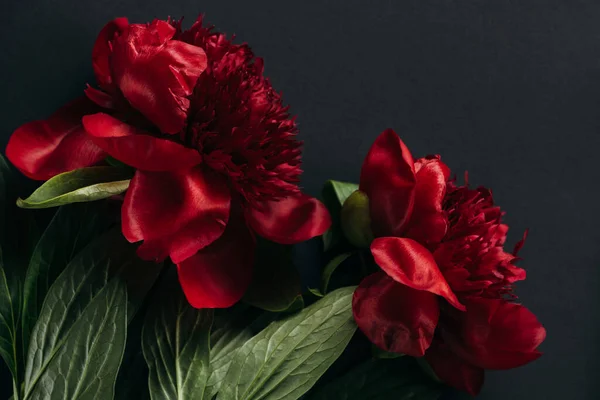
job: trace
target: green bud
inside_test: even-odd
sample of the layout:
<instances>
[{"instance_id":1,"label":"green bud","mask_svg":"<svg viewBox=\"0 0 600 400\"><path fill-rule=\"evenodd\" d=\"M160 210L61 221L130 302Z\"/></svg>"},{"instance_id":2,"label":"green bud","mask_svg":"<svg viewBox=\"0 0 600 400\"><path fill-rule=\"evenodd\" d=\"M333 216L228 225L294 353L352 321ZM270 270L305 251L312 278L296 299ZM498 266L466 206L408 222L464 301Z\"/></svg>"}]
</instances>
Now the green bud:
<instances>
[{"instance_id":1,"label":"green bud","mask_svg":"<svg viewBox=\"0 0 600 400\"><path fill-rule=\"evenodd\" d=\"M371 222L369 206L369 199L366 193L358 190L350 195L344 202L341 212L341 225L343 233L350 243L359 248L368 248L374 239L374 236L371 229Z\"/></svg>"}]
</instances>

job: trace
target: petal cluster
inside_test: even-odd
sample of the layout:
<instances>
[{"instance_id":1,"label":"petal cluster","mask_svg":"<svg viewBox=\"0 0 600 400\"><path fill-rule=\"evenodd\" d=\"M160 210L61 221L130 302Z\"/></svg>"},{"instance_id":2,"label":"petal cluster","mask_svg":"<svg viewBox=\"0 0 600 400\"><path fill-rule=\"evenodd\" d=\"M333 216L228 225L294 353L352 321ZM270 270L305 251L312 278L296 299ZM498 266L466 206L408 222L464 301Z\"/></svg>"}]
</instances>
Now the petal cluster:
<instances>
[{"instance_id":1,"label":"petal cluster","mask_svg":"<svg viewBox=\"0 0 600 400\"><path fill-rule=\"evenodd\" d=\"M360 189L368 195L373 232L376 237L370 248L374 260L381 270L365 278L356 290L353 300L353 312L358 325L370 340L384 350L420 357L425 356L438 376L449 384L473 394L478 393L483 382L484 369L504 369L517 367L540 357L538 347L545 338L545 330L532 313L515 301L511 284L526 277L524 270L515 266L516 255L505 252L503 248L508 227L501 222L502 212L494 203L490 190L457 186L449 180L450 170L437 155L415 160L406 146L393 131L387 130L380 135L372 147L362 167Z\"/></svg>"},{"instance_id":2,"label":"petal cluster","mask_svg":"<svg viewBox=\"0 0 600 400\"><path fill-rule=\"evenodd\" d=\"M131 242L142 242L137 252L141 258L160 261L169 257L178 267L181 284L190 303L197 308L227 307L240 300L251 280L255 239L257 234L275 242L288 244L300 242L323 233L330 225L329 213L319 201L300 192L299 187L301 144L296 138L297 126L263 72L263 63L246 44L235 45L222 34L204 26L200 17L189 30L182 31L180 22L157 20L147 24L131 24L123 17L106 24L99 34L92 53L92 63L98 87L87 86L85 95L61 109L47 120L24 125L13 134L7 148L7 156L23 173L34 179L45 180L59 173L96 164L109 156L137 169L121 207L123 235Z\"/></svg>"}]
</instances>

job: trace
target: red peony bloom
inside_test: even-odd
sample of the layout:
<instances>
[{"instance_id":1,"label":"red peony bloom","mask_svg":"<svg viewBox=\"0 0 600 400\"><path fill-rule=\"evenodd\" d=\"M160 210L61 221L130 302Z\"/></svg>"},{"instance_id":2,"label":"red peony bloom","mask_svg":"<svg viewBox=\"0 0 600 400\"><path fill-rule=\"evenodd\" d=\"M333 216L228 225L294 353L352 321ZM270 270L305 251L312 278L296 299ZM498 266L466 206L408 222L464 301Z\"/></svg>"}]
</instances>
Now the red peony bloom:
<instances>
[{"instance_id":1,"label":"red peony bloom","mask_svg":"<svg viewBox=\"0 0 600 400\"><path fill-rule=\"evenodd\" d=\"M122 227L125 237L132 242L143 241L137 253L144 259L162 260L169 256L178 266L180 281L190 303L197 308L229 307L242 297L251 280L255 234L279 243L290 244L304 241L322 234L330 225L329 213L319 201L301 193L299 187L301 144L296 138L297 129L279 95L263 75L263 64L246 45L234 45L224 35L202 25L201 17L188 31L182 32L178 22L156 20L148 24L130 24L120 17L106 25L99 34L92 53L94 71L100 90L88 86L83 97L64 107L46 121L33 122L20 127L12 136L7 148L7 156L23 173L34 179L47 179L59 173L95 164L109 155L137 169L128 189L122 209Z\"/></svg>"},{"instance_id":2,"label":"red peony bloom","mask_svg":"<svg viewBox=\"0 0 600 400\"><path fill-rule=\"evenodd\" d=\"M424 158L414 161L408 149L392 130L386 130L374 143L362 167L360 190L368 194L373 233L376 238L370 246L375 261L382 270L365 278L354 293L353 310L356 322L369 339L382 349L418 357L425 356L440 379L457 388L476 394L483 384L484 369L505 369L517 367L536 359L542 354L537 349L545 337L545 330L534 315L524 307L514 302L512 283L525 278L525 271L515 266L516 255L505 252L503 248L508 227L501 222L502 212L494 205L490 190L459 187L448 181L450 171L438 156Z\"/></svg>"}]
</instances>

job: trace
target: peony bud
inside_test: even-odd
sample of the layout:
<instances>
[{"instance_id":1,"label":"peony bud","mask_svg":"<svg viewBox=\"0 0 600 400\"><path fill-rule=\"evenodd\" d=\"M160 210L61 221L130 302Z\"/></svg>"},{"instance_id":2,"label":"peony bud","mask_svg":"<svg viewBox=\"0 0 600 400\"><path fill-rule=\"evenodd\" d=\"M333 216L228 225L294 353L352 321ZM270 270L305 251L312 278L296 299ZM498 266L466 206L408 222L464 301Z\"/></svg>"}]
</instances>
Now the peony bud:
<instances>
[{"instance_id":1,"label":"peony bud","mask_svg":"<svg viewBox=\"0 0 600 400\"><path fill-rule=\"evenodd\" d=\"M347 198L343 205L341 213L341 226L344 234L350 243L360 248L368 248L374 239L374 236L371 229L371 220L369 206L369 199L366 193L357 190Z\"/></svg>"}]
</instances>

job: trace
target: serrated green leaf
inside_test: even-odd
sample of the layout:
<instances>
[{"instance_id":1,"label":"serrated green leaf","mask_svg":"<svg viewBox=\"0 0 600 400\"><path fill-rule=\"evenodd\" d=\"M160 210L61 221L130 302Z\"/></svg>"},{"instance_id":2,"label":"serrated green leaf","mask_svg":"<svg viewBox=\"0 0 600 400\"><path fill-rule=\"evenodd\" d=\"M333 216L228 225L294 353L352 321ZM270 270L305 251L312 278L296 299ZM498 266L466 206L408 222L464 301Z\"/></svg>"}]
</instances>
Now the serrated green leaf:
<instances>
[{"instance_id":1,"label":"serrated green leaf","mask_svg":"<svg viewBox=\"0 0 600 400\"><path fill-rule=\"evenodd\" d=\"M213 319L213 311L209 309L195 309L190 306L180 288L176 277L164 281L163 288L158 292L165 295L160 296L149 311L145 321L142 336L142 344L144 356L149 367L149 387L152 400L190 399L197 400L210 399L205 396L207 384L210 373L209 369L210 353L210 332Z\"/></svg>"},{"instance_id":2,"label":"serrated green leaf","mask_svg":"<svg viewBox=\"0 0 600 400\"><path fill-rule=\"evenodd\" d=\"M262 240L258 242L255 259L256 259L252 282L244 297L244 301L253 306L267 311L276 312L281 312L289 309L296 301L301 292L301 281L300 276L293 263L293 250L291 246L278 244Z\"/></svg>"},{"instance_id":3,"label":"serrated green leaf","mask_svg":"<svg viewBox=\"0 0 600 400\"><path fill-rule=\"evenodd\" d=\"M418 365L409 356L395 359L385 359L371 360L353 369L341 377L316 390L308 396L307 400L387 400L391 399L404 400L437 400L442 394L440 386L424 377Z\"/></svg>"},{"instance_id":4,"label":"serrated green leaf","mask_svg":"<svg viewBox=\"0 0 600 400\"><path fill-rule=\"evenodd\" d=\"M132 173L129 169L106 166L83 168L63 173L55 176L43 184L26 199L17 199L17 205L22 208L44 208L55 207L66 204L99 200L122 193L128 188Z\"/></svg>"},{"instance_id":5,"label":"serrated green leaf","mask_svg":"<svg viewBox=\"0 0 600 400\"><path fill-rule=\"evenodd\" d=\"M75 204L61 207L56 213L43 234L33 252L25 278L23 296L22 328L23 348L28 348L30 334L37 319L45 297L50 286L74 256L96 237L108 229L111 221L106 212L104 204L98 203L88 203L84 204Z\"/></svg>"},{"instance_id":6,"label":"serrated green leaf","mask_svg":"<svg viewBox=\"0 0 600 400\"><path fill-rule=\"evenodd\" d=\"M351 306L353 287L338 289L297 314L280 321L274 322L245 344L236 352L222 385L220 395L222 399L241 400L294 400L299 398L311 388L318 379L341 354L356 330L356 326L353 320Z\"/></svg>"},{"instance_id":7,"label":"serrated green leaf","mask_svg":"<svg viewBox=\"0 0 600 400\"><path fill-rule=\"evenodd\" d=\"M95 399L101 400L113 398L115 381L125 346L127 326L127 289L122 281L115 279L97 293L76 318L68 331L60 338L43 367L25 385L25 400L51 400L68 399L72 400ZM53 287L48 296L64 294L60 287ZM46 316L42 312L41 319Z\"/></svg>"},{"instance_id":8,"label":"serrated green leaf","mask_svg":"<svg viewBox=\"0 0 600 400\"><path fill-rule=\"evenodd\" d=\"M330 213L332 218L332 223L331 227L323 236L324 246L324 250L327 251L342 241L344 236L340 224L340 215L343 203L354 191L358 190L358 184L329 180L324 185L322 192L323 201Z\"/></svg>"},{"instance_id":9,"label":"serrated green leaf","mask_svg":"<svg viewBox=\"0 0 600 400\"><path fill-rule=\"evenodd\" d=\"M327 294L328 290L329 283L332 276L336 269L348 258L354 254L350 252L349 253L345 253L338 255L328 262L324 269L322 274L321 285L321 293Z\"/></svg>"},{"instance_id":10,"label":"serrated green leaf","mask_svg":"<svg viewBox=\"0 0 600 400\"><path fill-rule=\"evenodd\" d=\"M32 331L25 372L25 393L38 393L37 385L47 383L42 378L57 373L53 368L53 360L70 337L77 334L74 325L78 323L83 313L111 279L117 279L126 283L128 288L127 305L127 317L132 318L143 297L155 279L154 269L159 268L154 264L140 261L135 252L135 246L131 245L123 238L119 229L112 229L90 244L77 255L55 281L49 290L41 310L39 318ZM140 264L146 268L147 273L140 275ZM87 333L88 329L81 328Z\"/></svg>"}]
</instances>

